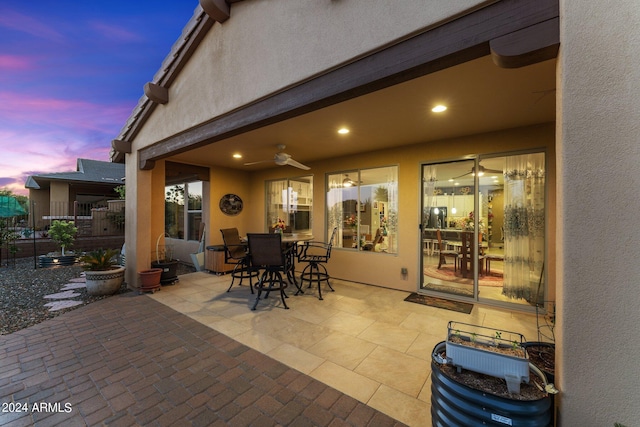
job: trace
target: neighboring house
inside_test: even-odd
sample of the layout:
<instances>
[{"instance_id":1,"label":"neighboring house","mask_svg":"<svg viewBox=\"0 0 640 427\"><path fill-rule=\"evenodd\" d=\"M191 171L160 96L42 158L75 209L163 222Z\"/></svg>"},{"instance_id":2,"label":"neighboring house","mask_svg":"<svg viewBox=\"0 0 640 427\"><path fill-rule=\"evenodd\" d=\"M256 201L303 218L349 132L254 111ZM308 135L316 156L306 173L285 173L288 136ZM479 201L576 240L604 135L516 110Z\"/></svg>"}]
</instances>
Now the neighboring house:
<instances>
[{"instance_id":1,"label":"neighboring house","mask_svg":"<svg viewBox=\"0 0 640 427\"><path fill-rule=\"evenodd\" d=\"M107 208L109 200L114 200L120 198L114 188L124 184L125 169L123 164L78 158L76 171L51 173L29 176L26 181L25 188L29 189L29 200L34 203L35 221L36 229L42 229L47 227L53 219L63 219L92 218L92 210ZM33 223L31 218L29 224Z\"/></svg>"},{"instance_id":2,"label":"neighboring house","mask_svg":"<svg viewBox=\"0 0 640 427\"><path fill-rule=\"evenodd\" d=\"M207 225L207 244L221 244L218 228L237 227L241 233L266 231L278 218L323 240L338 226L339 235L329 268L334 277L402 290L441 295L424 279L435 237L428 233L451 224L468 223L472 209L490 249L502 250L505 258L504 296L481 291L479 272L470 269L470 296L444 292L448 297L515 310L532 311L535 301L557 301L557 377L561 425L611 425L640 419L640 410L627 402L640 391L633 373L640 344L628 338L638 326L640 264L629 261L628 249L640 235L633 216L640 206L636 183L640 181L638 139L640 75L636 66L640 12L636 1L582 3L553 0L520 0L451 2L416 0L398 2L344 1L244 1L200 0L193 17L113 144L112 160L126 163L127 209L127 283L135 285L137 271L149 268L157 237L169 233L174 244L188 253L198 246L195 237L201 222ZM524 229L517 244L527 255L516 254L506 241ZM311 169L305 170L289 166L283 151ZM481 170L495 170L497 183L484 183ZM436 102L448 105L448 111L438 116L429 111ZM374 229L384 230L382 243L371 237ZM349 135L335 132L343 126L351 129ZM459 191L454 180L465 179ZM519 278L507 286L507 276ZM455 218L454 208L465 210Z\"/></svg>"}]
</instances>

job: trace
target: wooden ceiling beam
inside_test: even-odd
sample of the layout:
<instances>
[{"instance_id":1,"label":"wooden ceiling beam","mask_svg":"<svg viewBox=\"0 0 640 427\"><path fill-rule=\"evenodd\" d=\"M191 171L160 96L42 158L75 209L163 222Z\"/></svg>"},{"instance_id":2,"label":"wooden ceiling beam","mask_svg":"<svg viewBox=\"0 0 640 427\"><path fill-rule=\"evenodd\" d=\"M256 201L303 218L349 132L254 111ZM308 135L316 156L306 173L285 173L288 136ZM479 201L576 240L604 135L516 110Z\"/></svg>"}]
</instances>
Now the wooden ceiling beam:
<instances>
[{"instance_id":1,"label":"wooden ceiling beam","mask_svg":"<svg viewBox=\"0 0 640 427\"><path fill-rule=\"evenodd\" d=\"M490 46L493 62L497 65L503 68L517 68L530 65L557 57L560 44L559 23L559 18L555 18L494 39L490 41Z\"/></svg>"}]
</instances>

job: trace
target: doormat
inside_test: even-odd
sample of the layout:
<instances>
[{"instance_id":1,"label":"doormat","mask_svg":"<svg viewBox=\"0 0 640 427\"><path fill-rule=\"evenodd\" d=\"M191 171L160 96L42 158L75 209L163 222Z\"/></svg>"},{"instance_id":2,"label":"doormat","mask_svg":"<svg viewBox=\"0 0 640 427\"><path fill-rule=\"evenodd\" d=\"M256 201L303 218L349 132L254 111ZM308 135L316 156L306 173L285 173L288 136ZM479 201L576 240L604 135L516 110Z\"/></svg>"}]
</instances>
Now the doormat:
<instances>
[{"instance_id":1,"label":"doormat","mask_svg":"<svg viewBox=\"0 0 640 427\"><path fill-rule=\"evenodd\" d=\"M405 300L411 302L420 304L449 310L463 313L470 314L473 308L473 304L455 301L453 301L435 297L427 296L415 293L411 293Z\"/></svg>"}]
</instances>

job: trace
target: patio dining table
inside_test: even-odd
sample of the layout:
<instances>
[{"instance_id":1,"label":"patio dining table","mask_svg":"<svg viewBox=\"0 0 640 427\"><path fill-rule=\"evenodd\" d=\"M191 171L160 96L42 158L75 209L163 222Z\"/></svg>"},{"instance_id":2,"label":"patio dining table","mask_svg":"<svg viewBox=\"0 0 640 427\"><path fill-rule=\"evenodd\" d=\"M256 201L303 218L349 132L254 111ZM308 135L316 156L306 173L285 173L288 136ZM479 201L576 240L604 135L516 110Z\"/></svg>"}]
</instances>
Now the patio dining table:
<instances>
[{"instance_id":1,"label":"patio dining table","mask_svg":"<svg viewBox=\"0 0 640 427\"><path fill-rule=\"evenodd\" d=\"M297 243L301 241L310 241L314 239L314 235L307 233L283 233L281 237L282 247L287 259L288 266L286 273L288 282L294 284L299 291L302 291L295 276L295 263L297 256ZM242 237L242 242L247 243L247 237Z\"/></svg>"}]
</instances>

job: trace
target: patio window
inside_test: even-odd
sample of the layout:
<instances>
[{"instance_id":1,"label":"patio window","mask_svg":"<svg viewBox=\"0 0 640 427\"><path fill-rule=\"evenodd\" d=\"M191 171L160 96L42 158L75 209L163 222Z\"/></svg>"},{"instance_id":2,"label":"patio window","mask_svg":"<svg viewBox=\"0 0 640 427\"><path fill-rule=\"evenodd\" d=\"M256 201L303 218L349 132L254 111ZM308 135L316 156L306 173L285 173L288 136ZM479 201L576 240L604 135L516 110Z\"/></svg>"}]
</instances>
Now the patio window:
<instances>
[{"instance_id":1,"label":"patio window","mask_svg":"<svg viewBox=\"0 0 640 427\"><path fill-rule=\"evenodd\" d=\"M199 227L202 222L203 193L202 189L203 185L202 181L195 181L186 183L170 185L165 187L165 232L172 238L191 240L198 240ZM187 201L185 210L185 200Z\"/></svg>"},{"instance_id":2,"label":"patio window","mask_svg":"<svg viewBox=\"0 0 640 427\"><path fill-rule=\"evenodd\" d=\"M334 227L338 228L338 239L333 246L362 251L388 253L397 253L397 230L398 210L397 165L377 168L353 170L327 175L327 232L331 233Z\"/></svg>"},{"instance_id":3,"label":"patio window","mask_svg":"<svg viewBox=\"0 0 640 427\"><path fill-rule=\"evenodd\" d=\"M266 182L266 220L267 228L270 229L280 220L284 221L286 225L286 231L300 233L310 232L312 227L313 189L313 176L296 177L298 178L274 180Z\"/></svg>"}]
</instances>

